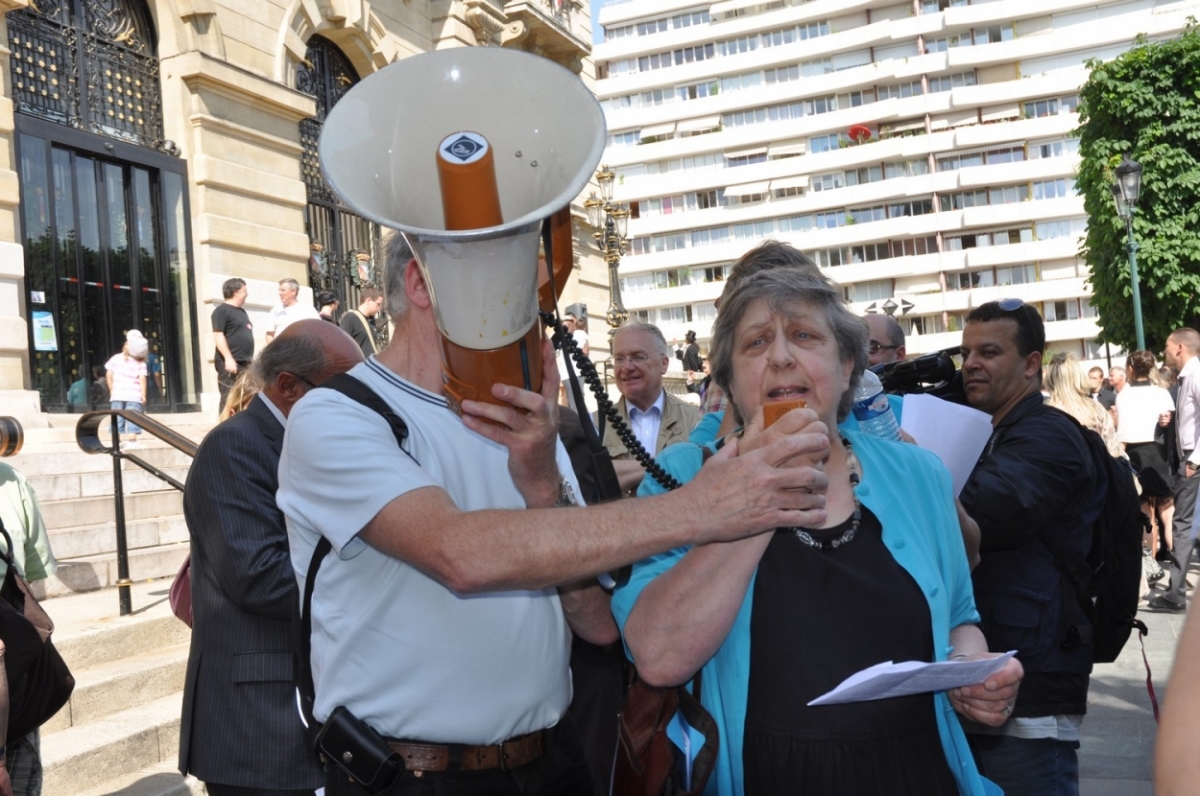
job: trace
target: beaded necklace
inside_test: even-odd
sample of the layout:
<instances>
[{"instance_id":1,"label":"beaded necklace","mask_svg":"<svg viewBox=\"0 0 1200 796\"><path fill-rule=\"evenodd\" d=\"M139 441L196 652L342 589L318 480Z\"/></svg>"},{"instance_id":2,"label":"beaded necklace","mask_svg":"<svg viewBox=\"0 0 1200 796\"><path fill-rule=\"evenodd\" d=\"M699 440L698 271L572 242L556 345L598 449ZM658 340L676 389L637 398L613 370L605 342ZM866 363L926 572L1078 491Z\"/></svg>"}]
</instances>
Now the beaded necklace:
<instances>
[{"instance_id":1,"label":"beaded necklace","mask_svg":"<svg viewBox=\"0 0 1200 796\"><path fill-rule=\"evenodd\" d=\"M821 541L814 538L806 529L799 527L789 528L801 542L810 547L822 550L828 550L837 548L852 541L860 525L862 513L860 503L855 492L860 480L859 471L860 467L857 457L854 455L850 441L842 435L841 440L846 450L848 467L850 472L849 478L854 506L850 527L837 538L827 541Z\"/></svg>"}]
</instances>

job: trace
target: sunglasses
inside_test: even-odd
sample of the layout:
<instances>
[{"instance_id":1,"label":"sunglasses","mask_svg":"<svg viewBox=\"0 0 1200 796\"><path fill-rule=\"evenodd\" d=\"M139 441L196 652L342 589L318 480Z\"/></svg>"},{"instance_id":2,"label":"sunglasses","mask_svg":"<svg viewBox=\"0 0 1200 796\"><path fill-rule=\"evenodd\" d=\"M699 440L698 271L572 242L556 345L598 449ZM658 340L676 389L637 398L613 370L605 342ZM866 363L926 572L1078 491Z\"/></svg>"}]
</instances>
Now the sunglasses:
<instances>
[{"instance_id":1,"label":"sunglasses","mask_svg":"<svg viewBox=\"0 0 1200 796\"><path fill-rule=\"evenodd\" d=\"M997 306L1002 310L1006 312L1011 312L1017 310L1026 304L1021 298L1007 298L996 301Z\"/></svg>"},{"instance_id":2,"label":"sunglasses","mask_svg":"<svg viewBox=\"0 0 1200 796\"><path fill-rule=\"evenodd\" d=\"M871 354L875 354L882 350L894 350L899 348L901 346L895 345L885 345L872 340L868 344L867 350Z\"/></svg>"},{"instance_id":3,"label":"sunglasses","mask_svg":"<svg viewBox=\"0 0 1200 796\"><path fill-rule=\"evenodd\" d=\"M298 373L287 371L297 379L304 383L311 388L315 389L318 386L308 379Z\"/></svg>"}]
</instances>

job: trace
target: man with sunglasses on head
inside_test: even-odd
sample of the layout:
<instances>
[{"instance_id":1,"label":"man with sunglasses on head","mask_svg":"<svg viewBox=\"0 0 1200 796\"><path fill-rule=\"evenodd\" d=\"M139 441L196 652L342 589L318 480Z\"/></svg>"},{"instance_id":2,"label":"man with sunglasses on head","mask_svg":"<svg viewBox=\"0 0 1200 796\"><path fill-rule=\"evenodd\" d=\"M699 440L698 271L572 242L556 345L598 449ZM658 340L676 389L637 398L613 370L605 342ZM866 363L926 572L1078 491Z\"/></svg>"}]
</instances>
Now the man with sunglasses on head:
<instances>
[{"instance_id":1,"label":"man with sunglasses on head","mask_svg":"<svg viewBox=\"0 0 1200 796\"><path fill-rule=\"evenodd\" d=\"M614 334L612 344L612 359L618 390L622 396L616 404L617 411L649 454L655 456L669 445L686 440L700 419L699 409L667 393L663 387L663 377L670 364L670 350L662 333L656 326L636 320L627 322ZM611 424L601 419L604 424L603 443L608 450L622 488L628 494L634 493L640 484L645 471L629 452Z\"/></svg>"},{"instance_id":2,"label":"man with sunglasses on head","mask_svg":"<svg viewBox=\"0 0 1200 796\"><path fill-rule=\"evenodd\" d=\"M962 340L963 382L968 404L991 415L994 432L959 498L979 527L981 562L972 574L982 629L992 651L1016 650L1026 674L1010 719L998 729L963 720L983 775L1000 785L1008 796L1078 795L1078 750L1080 728L1085 710L1093 654L1091 624L1061 564L1065 563L1081 574L1091 572L1087 562L1094 522L1103 508L1105 491L1096 489L1099 472L1077 423L1060 411L1044 405L1040 392L1045 329L1039 312L1017 298L983 304L968 314Z\"/></svg>"},{"instance_id":3,"label":"man with sunglasses on head","mask_svg":"<svg viewBox=\"0 0 1200 796\"><path fill-rule=\"evenodd\" d=\"M868 352L868 365L872 366L906 360L905 336L903 330L894 318L885 314L871 313L864 316L869 329Z\"/></svg>"}]
</instances>

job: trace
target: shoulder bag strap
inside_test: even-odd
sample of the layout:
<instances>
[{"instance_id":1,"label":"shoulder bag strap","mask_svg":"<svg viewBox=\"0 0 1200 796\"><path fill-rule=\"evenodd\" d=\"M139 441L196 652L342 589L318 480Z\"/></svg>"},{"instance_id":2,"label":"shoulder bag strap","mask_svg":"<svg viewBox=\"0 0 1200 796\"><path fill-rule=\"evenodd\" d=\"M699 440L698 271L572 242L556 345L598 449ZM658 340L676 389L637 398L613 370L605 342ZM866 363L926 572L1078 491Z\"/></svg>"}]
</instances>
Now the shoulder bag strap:
<instances>
[{"instance_id":1,"label":"shoulder bag strap","mask_svg":"<svg viewBox=\"0 0 1200 796\"><path fill-rule=\"evenodd\" d=\"M323 561L332 550L330 539L322 536L314 549L305 580L302 606L293 618L295 630L294 650L296 658L296 683L298 695L298 703L311 747L315 749L315 741L318 730L313 715L315 700L315 690L311 668L311 605L317 575ZM407 425L377 393L363 382L346 374L339 374L323 382L319 387L337 391L380 414L388 423L401 450L415 462L417 460L403 447L408 435Z\"/></svg>"}]
</instances>

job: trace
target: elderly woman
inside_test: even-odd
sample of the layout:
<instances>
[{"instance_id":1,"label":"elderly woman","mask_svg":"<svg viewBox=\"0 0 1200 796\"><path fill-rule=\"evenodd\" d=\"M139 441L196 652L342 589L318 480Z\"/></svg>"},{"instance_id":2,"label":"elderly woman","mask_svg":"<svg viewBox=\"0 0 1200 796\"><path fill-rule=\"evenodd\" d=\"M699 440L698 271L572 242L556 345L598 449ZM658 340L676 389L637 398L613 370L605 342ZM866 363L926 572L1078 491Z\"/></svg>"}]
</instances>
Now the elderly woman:
<instances>
[{"instance_id":1,"label":"elderly woman","mask_svg":"<svg viewBox=\"0 0 1200 796\"><path fill-rule=\"evenodd\" d=\"M714 379L726 391L745 434L734 443L742 454L786 433L810 436L809 453L788 464L824 470L813 489L824 493L824 509L812 512L811 527L785 528L737 542L679 549L640 562L612 602L629 652L645 682L665 686L686 682L702 669L701 700L721 729L719 757L707 794L980 794L987 793L954 712L991 725L1001 725L1009 716L1022 670L1015 660L986 683L952 692L810 708L807 704L855 672L883 661L989 657L974 605L971 580L947 472L934 456L918 448L836 428L848 412L852 390L865 366L867 334L864 322L848 312L838 290L817 273L781 268L752 275L723 301L714 331L711 356ZM689 442L666 449L658 461L682 481L695 476L706 457L703 448ZM807 404L762 430L763 404L800 398ZM643 493L661 489L646 478Z\"/></svg>"}]
</instances>

